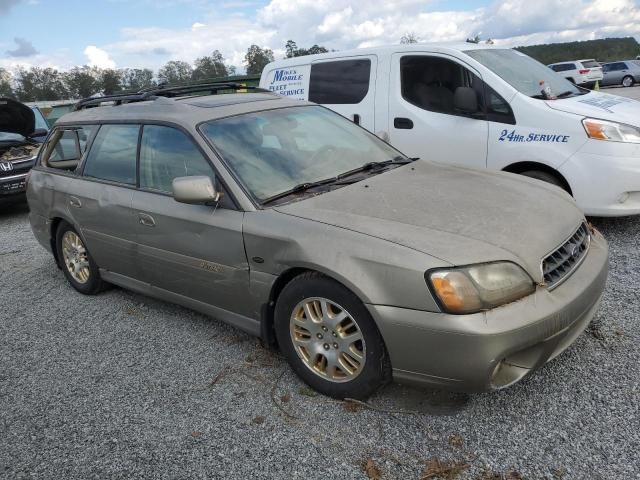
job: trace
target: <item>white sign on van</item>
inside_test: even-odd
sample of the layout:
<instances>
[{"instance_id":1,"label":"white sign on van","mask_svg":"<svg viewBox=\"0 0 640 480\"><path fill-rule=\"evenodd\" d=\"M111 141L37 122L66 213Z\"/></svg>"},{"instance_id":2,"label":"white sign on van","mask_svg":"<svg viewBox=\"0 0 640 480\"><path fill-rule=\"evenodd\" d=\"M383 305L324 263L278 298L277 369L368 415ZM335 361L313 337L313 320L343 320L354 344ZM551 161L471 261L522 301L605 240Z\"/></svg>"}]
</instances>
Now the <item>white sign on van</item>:
<instances>
[{"instance_id":1,"label":"white sign on van","mask_svg":"<svg viewBox=\"0 0 640 480\"><path fill-rule=\"evenodd\" d=\"M304 100L306 97L306 91L308 84L309 65L301 66L284 68L273 70L269 72L267 88L277 94L291 98Z\"/></svg>"}]
</instances>

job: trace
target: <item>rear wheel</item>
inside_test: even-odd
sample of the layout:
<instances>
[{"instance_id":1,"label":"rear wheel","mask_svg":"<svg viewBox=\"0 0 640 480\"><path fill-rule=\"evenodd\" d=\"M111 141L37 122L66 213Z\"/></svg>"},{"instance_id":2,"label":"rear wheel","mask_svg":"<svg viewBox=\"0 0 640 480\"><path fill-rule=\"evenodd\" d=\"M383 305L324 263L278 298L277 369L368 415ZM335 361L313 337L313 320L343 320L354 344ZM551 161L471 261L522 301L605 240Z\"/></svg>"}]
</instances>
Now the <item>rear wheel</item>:
<instances>
[{"instance_id":1,"label":"rear wheel","mask_svg":"<svg viewBox=\"0 0 640 480\"><path fill-rule=\"evenodd\" d=\"M632 76L625 76L622 80L621 84L625 87L629 87L633 86L634 82L634 80Z\"/></svg>"},{"instance_id":2,"label":"rear wheel","mask_svg":"<svg viewBox=\"0 0 640 480\"><path fill-rule=\"evenodd\" d=\"M353 293L337 282L318 273L308 273L296 277L284 288L277 301L275 313L275 333L282 352L294 371L303 381L316 390L331 397L365 399L390 380L391 376L390 362L381 336L373 320L364 305Z\"/></svg>"},{"instance_id":3,"label":"rear wheel","mask_svg":"<svg viewBox=\"0 0 640 480\"><path fill-rule=\"evenodd\" d=\"M62 269L69 283L79 292L85 294L95 294L103 290L105 285L100 277L98 268L93 260L82 239L73 227L66 222L62 222L58 228L56 238L56 246L59 260L62 265Z\"/></svg>"},{"instance_id":4,"label":"rear wheel","mask_svg":"<svg viewBox=\"0 0 640 480\"><path fill-rule=\"evenodd\" d=\"M566 191L568 191L566 187L560 179L556 176L548 172L537 170L531 170L529 171L521 172L521 175L536 179L552 184L561 188Z\"/></svg>"}]
</instances>

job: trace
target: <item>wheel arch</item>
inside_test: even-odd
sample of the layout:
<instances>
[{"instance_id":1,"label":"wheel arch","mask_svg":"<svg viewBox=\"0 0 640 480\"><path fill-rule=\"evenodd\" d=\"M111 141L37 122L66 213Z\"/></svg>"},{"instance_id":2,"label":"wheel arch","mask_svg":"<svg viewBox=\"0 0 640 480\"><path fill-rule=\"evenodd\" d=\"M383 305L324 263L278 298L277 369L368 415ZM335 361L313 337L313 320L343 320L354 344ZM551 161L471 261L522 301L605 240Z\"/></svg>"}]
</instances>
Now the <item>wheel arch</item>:
<instances>
[{"instance_id":1,"label":"wheel arch","mask_svg":"<svg viewBox=\"0 0 640 480\"><path fill-rule=\"evenodd\" d=\"M338 283L350 291L364 303L362 296L362 292L343 281L339 276L326 271L322 268L318 268L314 266L292 266L279 274L271 287L267 303L262 306L260 326L261 338L265 344L273 347L277 346L273 327L275 318L275 306L280 295L286 286L293 280L301 275L308 273L316 273L324 276Z\"/></svg>"},{"instance_id":2,"label":"wheel arch","mask_svg":"<svg viewBox=\"0 0 640 480\"><path fill-rule=\"evenodd\" d=\"M518 174L531 170L537 170L542 171L554 176L562 183L566 190L571 195L573 195L571 185L563 175L557 170L543 163L531 161L523 161L511 164L503 168L502 171Z\"/></svg>"}]
</instances>

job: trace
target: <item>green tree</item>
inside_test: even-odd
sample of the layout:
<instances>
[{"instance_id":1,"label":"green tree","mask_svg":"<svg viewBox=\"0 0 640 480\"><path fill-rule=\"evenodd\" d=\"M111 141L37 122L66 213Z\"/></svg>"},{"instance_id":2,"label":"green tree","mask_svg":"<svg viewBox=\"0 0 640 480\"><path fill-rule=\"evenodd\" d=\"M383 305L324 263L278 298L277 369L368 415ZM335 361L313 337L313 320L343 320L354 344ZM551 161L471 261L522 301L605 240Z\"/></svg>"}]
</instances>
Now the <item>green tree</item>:
<instances>
[{"instance_id":1,"label":"green tree","mask_svg":"<svg viewBox=\"0 0 640 480\"><path fill-rule=\"evenodd\" d=\"M288 40L285 46L286 56L286 58L292 58L297 56L296 54L298 50L298 48L296 42L292 40Z\"/></svg>"},{"instance_id":2,"label":"green tree","mask_svg":"<svg viewBox=\"0 0 640 480\"><path fill-rule=\"evenodd\" d=\"M5 69L0 67L0 97L5 97L14 98L15 96L11 83L11 74Z\"/></svg>"},{"instance_id":3,"label":"green tree","mask_svg":"<svg viewBox=\"0 0 640 480\"><path fill-rule=\"evenodd\" d=\"M121 79L121 84L123 89L129 91L134 91L136 92L142 89L150 87L155 85L153 71L149 69L135 69L127 68L120 71Z\"/></svg>"},{"instance_id":4,"label":"green tree","mask_svg":"<svg viewBox=\"0 0 640 480\"><path fill-rule=\"evenodd\" d=\"M308 49L298 47L295 41L291 40L288 40L285 46L286 58L291 58L329 52L325 47L315 44Z\"/></svg>"},{"instance_id":5,"label":"green tree","mask_svg":"<svg viewBox=\"0 0 640 480\"><path fill-rule=\"evenodd\" d=\"M160 83L175 84L188 82L192 76L192 68L190 64L184 61L177 61L173 60L166 63L158 72L158 79Z\"/></svg>"},{"instance_id":6,"label":"green tree","mask_svg":"<svg viewBox=\"0 0 640 480\"><path fill-rule=\"evenodd\" d=\"M409 33L406 33L401 37L400 42L402 44L413 44L418 43L419 40L416 34L412 32L407 32Z\"/></svg>"},{"instance_id":7,"label":"green tree","mask_svg":"<svg viewBox=\"0 0 640 480\"><path fill-rule=\"evenodd\" d=\"M121 71L112 69L106 69L101 72L101 76L100 78L102 93L106 95L110 95L115 93L121 90Z\"/></svg>"},{"instance_id":8,"label":"green tree","mask_svg":"<svg viewBox=\"0 0 640 480\"><path fill-rule=\"evenodd\" d=\"M222 55L218 50L214 50L210 56L204 56L195 60L195 67L192 73L192 80L197 81L208 79L212 79L229 76L228 70L224 63Z\"/></svg>"},{"instance_id":9,"label":"green tree","mask_svg":"<svg viewBox=\"0 0 640 480\"><path fill-rule=\"evenodd\" d=\"M19 68L16 77L16 86L15 95L22 101L32 101L55 100L66 98L68 96L68 92L63 81L63 77L57 70L50 68L33 67L28 70L24 68Z\"/></svg>"},{"instance_id":10,"label":"green tree","mask_svg":"<svg viewBox=\"0 0 640 480\"><path fill-rule=\"evenodd\" d=\"M85 98L101 92L102 88L101 79L101 70L97 67L91 67L87 65L80 67L75 67L63 74L65 84L66 84L69 94L73 98Z\"/></svg>"},{"instance_id":11,"label":"green tree","mask_svg":"<svg viewBox=\"0 0 640 480\"><path fill-rule=\"evenodd\" d=\"M248 50L245 56L245 62L247 65L247 74L252 75L260 74L266 65L274 60L273 50L267 48L263 49L256 45L251 45Z\"/></svg>"},{"instance_id":12,"label":"green tree","mask_svg":"<svg viewBox=\"0 0 640 480\"><path fill-rule=\"evenodd\" d=\"M602 62L633 59L640 54L640 45L633 36L624 38L607 38L603 39L539 45L534 45L523 47L517 47L516 49L534 58L544 64L580 59L595 59Z\"/></svg>"}]
</instances>

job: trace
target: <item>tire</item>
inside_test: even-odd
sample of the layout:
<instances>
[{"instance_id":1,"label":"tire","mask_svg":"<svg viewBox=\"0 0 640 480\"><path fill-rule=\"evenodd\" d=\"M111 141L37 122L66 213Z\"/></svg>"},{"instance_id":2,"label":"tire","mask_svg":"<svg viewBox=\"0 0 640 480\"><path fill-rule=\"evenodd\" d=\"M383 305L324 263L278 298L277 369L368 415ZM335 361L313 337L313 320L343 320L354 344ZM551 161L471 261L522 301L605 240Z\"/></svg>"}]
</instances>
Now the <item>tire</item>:
<instances>
[{"instance_id":1,"label":"tire","mask_svg":"<svg viewBox=\"0 0 640 480\"><path fill-rule=\"evenodd\" d=\"M566 191L568 191L566 187L560 179L556 176L550 173L538 170L531 170L529 171L521 172L521 175L531 178L534 178L556 186Z\"/></svg>"},{"instance_id":2,"label":"tire","mask_svg":"<svg viewBox=\"0 0 640 480\"><path fill-rule=\"evenodd\" d=\"M296 277L285 286L278 299L275 310L275 334L283 354L294 371L305 383L320 393L338 399L351 398L364 400L391 380L391 366L383 340L370 314L359 298L341 284L319 273L309 272Z\"/></svg>"},{"instance_id":3,"label":"tire","mask_svg":"<svg viewBox=\"0 0 640 480\"><path fill-rule=\"evenodd\" d=\"M93 295L98 293L104 289L106 285L100 277L98 268L85 245L83 239L71 225L65 222L61 222L57 230L56 237L56 247L58 258L65 276L68 281L78 292L88 295Z\"/></svg>"},{"instance_id":4,"label":"tire","mask_svg":"<svg viewBox=\"0 0 640 480\"><path fill-rule=\"evenodd\" d=\"M633 77L628 75L629 76L626 76L622 79L621 84L624 87L629 87L633 86L634 82L634 81Z\"/></svg>"}]
</instances>

